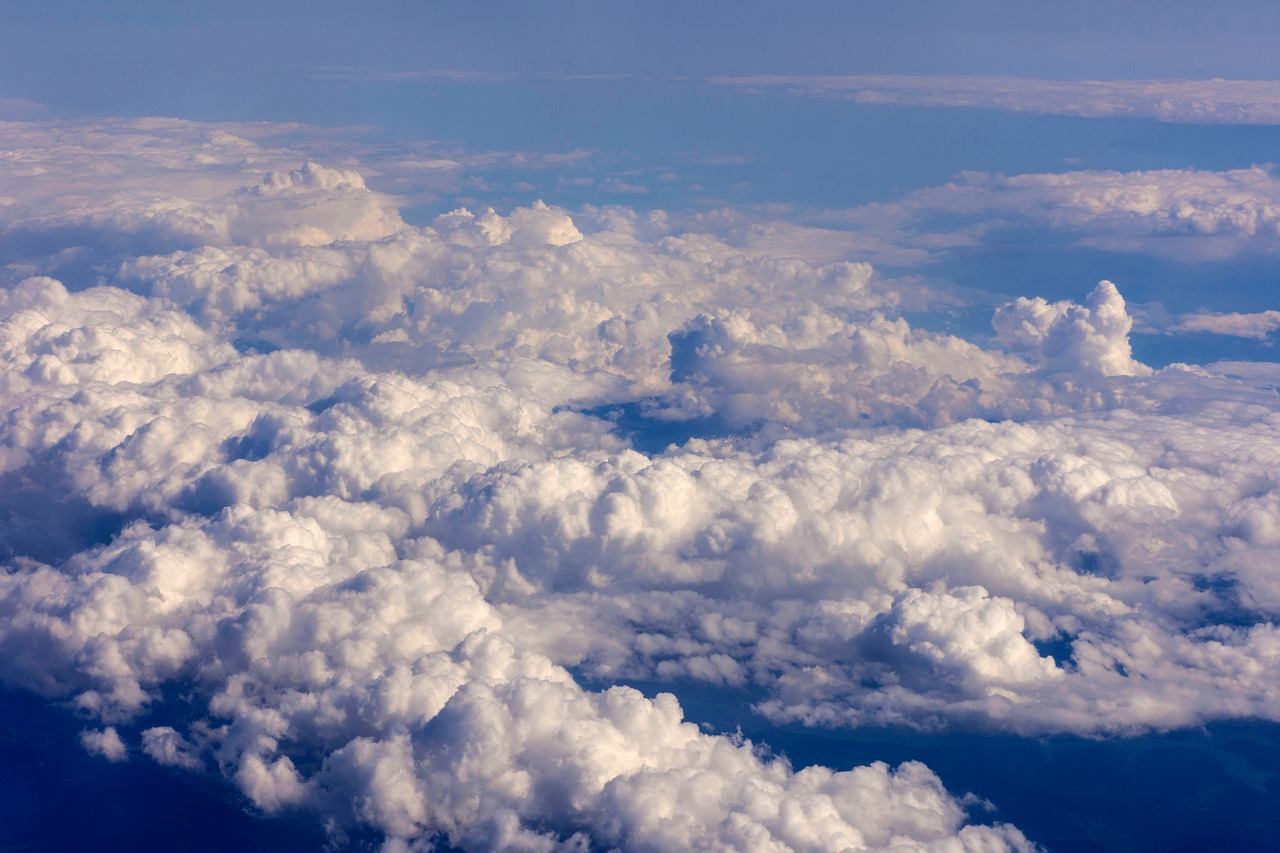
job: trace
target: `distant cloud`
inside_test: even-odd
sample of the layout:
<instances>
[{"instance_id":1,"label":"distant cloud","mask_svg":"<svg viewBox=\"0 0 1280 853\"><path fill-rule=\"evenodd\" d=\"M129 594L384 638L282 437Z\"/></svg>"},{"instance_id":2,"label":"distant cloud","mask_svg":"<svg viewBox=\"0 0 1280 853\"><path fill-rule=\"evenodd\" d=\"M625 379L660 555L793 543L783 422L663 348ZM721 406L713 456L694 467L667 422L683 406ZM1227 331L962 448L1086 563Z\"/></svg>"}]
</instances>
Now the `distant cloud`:
<instances>
[{"instance_id":1,"label":"distant cloud","mask_svg":"<svg viewBox=\"0 0 1280 853\"><path fill-rule=\"evenodd\" d=\"M816 214L817 223L839 223L878 237L883 243L927 252L980 244L988 233L1011 227L1038 227L1075 235L1080 245L1114 251L1139 252L1189 261L1217 260L1248 252L1267 254L1280 252L1280 180L1269 166L1223 171L1191 170L1113 171L1085 170L1008 176L966 171L947 184L913 191L894 202Z\"/></svg>"},{"instance_id":2,"label":"distant cloud","mask_svg":"<svg viewBox=\"0 0 1280 853\"><path fill-rule=\"evenodd\" d=\"M348 67L314 69L309 76L315 79L328 80L344 80L356 82L410 82L432 80L441 80L455 82L503 82L521 79L524 75L513 72L441 69L437 70L399 70L383 68Z\"/></svg>"},{"instance_id":3,"label":"distant cloud","mask_svg":"<svg viewBox=\"0 0 1280 853\"><path fill-rule=\"evenodd\" d=\"M649 188L645 186L627 182L614 177L603 179L598 185L600 190L605 192L619 194L646 194L650 192Z\"/></svg>"},{"instance_id":4,"label":"distant cloud","mask_svg":"<svg viewBox=\"0 0 1280 853\"><path fill-rule=\"evenodd\" d=\"M34 101L18 98L0 98L0 120L11 121L20 121L44 118L48 111L44 105Z\"/></svg>"},{"instance_id":5,"label":"distant cloud","mask_svg":"<svg viewBox=\"0 0 1280 853\"><path fill-rule=\"evenodd\" d=\"M346 80L356 82L403 82L444 81L466 83L499 83L526 80L570 82L584 81L593 82L657 81L664 82L687 82L690 78L672 75L644 75L624 72L574 73L559 71L524 72L445 69L397 69L362 67L338 67L312 70L308 75L315 79L334 80Z\"/></svg>"},{"instance_id":6,"label":"distant cloud","mask_svg":"<svg viewBox=\"0 0 1280 853\"><path fill-rule=\"evenodd\" d=\"M1262 80L1047 80L1013 77L951 76L925 77L897 76L820 76L756 75L712 77L707 83L747 92L779 90L794 95L840 99L863 104L956 107L1090 117L1131 117L1178 123L1271 125L1280 123L1280 81Z\"/></svg>"},{"instance_id":7,"label":"distant cloud","mask_svg":"<svg viewBox=\"0 0 1280 853\"><path fill-rule=\"evenodd\" d=\"M1210 313L1185 315L1175 324L1167 329L1172 332L1204 332L1260 340L1266 340L1270 334L1280 328L1280 310L1269 310L1262 312L1245 314L1239 313L1214 314Z\"/></svg>"},{"instance_id":8,"label":"distant cloud","mask_svg":"<svg viewBox=\"0 0 1280 853\"><path fill-rule=\"evenodd\" d=\"M1055 80L1001 76L800 75L727 75L698 78L620 73L574 74L559 72L516 72L442 69L404 70L369 68L335 68L312 71L313 77L364 82L412 82L505 83L530 80L619 82L638 81L683 86L698 84L750 93L778 91L799 96L837 99L861 104L964 108L1101 118L1135 118L1187 124L1280 125L1280 80L1180 79L1112 80Z\"/></svg>"}]
</instances>

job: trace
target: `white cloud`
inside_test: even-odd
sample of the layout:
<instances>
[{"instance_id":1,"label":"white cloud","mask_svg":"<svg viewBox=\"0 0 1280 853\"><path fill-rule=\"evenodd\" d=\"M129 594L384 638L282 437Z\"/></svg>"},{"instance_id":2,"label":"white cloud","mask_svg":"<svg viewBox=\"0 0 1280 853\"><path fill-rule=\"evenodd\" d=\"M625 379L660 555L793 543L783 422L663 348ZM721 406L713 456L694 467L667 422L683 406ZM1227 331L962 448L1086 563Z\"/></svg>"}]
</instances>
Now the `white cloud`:
<instances>
[{"instance_id":1,"label":"white cloud","mask_svg":"<svg viewBox=\"0 0 1280 853\"><path fill-rule=\"evenodd\" d=\"M1166 412L1024 425L967 422L927 433L777 443L762 453L694 448L655 459L621 458L607 469L554 460L486 477L465 506L442 519L439 536L472 547L495 541L537 591L506 593L511 624L552 654L608 677L686 676L721 684L738 668L775 696L762 707L781 718L833 725L946 718L1019 731L1117 731L1193 724L1247 704L1249 714L1269 715L1274 673L1264 664L1255 678L1240 675L1241 660L1269 661L1274 587L1263 571L1272 555L1272 502L1251 501L1247 522L1236 506L1249 493L1271 412L1228 406L1181 415ZM1212 625L1210 613L1222 606L1254 612L1252 628ZM1076 658L1052 662L1028 642L1066 636ZM1173 371L1152 396L1187 392ZM596 623L599 642L567 629ZM1151 637L1150 646L1133 647L1135 635Z\"/></svg>"},{"instance_id":2,"label":"white cloud","mask_svg":"<svg viewBox=\"0 0 1280 853\"><path fill-rule=\"evenodd\" d=\"M1124 301L1112 282L1102 281L1090 294L1083 306L1067 302L1049 303L1040 298L1028 299L1022 297L996 311L993 322L998 339L1016 352L1026 355L1046 373L1060 375L1099 374L1105 376L1150 375L1151 369L1134 360L1128 338L1133 323L1126 311Z\"/></svg>"},{"instance_id":3,"label":"white cloud","mask_svg":"<svg viewBox=\"0 0 1280 853\"><path fill-rule=\"evenodd\" d=\"M100 756L111 762L120 762L128 759L128 750L115 728L108 726L101 730L86 730L80 733L80 739L83 746L89 753Z\"/></svg>"},{"instance_id":4,"label":"white cloud","mask_svg":"<svg viewBox=\"0 0 1280 853\"><path fill-rule=\"evenodd\" d=\"M987 76L812 76L758 75L713 77L708 83L749 92L776 90L803 96L832 98L865 104L956 107L1090 117L1132 117L1179 123L1265 125L1280 124L1280 82L1268 80L1059 80Z\"/></svg>"},{"instance_id":5,"label":"white cloud","mask_svg":"<svg viewBox=\"0 0 1280 853\"><path fill-rule=\"evenodd\" d=\"M315 244L339 239L379 237L402 226L387 198L369 191L358 173L305 164L299 170L295 152L266 148L223 127L162 119L140 119L131 121L109 120L86 124L8 123L2 127L6 148L14 152L0 164L7 195L5 230L15 232L86 228L99 233L104 244L139 235L176 246L224 245L237 242L253 244Z\"/></svg>"},{"instance_id":6,"label":"white cloud","mask_svg":"<svg viewBox=\"0 0 1280 853\"><path fill-rule=\"evenodd\" d=\"M1008 228L1038 227L1074 235L1078 245L1120 252L1138 252L1190 262L1230 258L1245 253L1273 254L1280 245L1280 184L1269 167L1220 171L1190 170L1115 171L1079 170L1050 174L995 175L976 172L964 172L947 184L913 191L896 202L818 214L817 220L851 227L871 246L899 247L883 255L887 261L901 263L914 251L916 264L955 247L978 246L987 235Z\"/></svg>"},{"instance_id":7,"label":"white cloud","mask_svg":"<svg viewBox=\"0 0 1280 853\"><path fill-rule=\"evenodd\" d=\"M1053 115L1141 118L1173 123L1263 125L1280 124L1280 81L1211 79L1083 80L1053 80L1000 76L796 75L765 74L740 76L722 75L703 79L702 84L753 93L777 90L799 96L837 99L863 104L992 109ZM408 83L437 80L478 84L507 83L520 80L561 81L583 80L610 81L642 80L685 86L692 81L685 77L653 77L630 74L567 74L555 72L524 74L509 72L446 70L413 71L373 68L336 68L315 72L320 79Z\"/></svg>"},{"instance_id":8,"label":"white cloud","mask_svg":"<svg viewBox=\"0 0 1280 853\"><path fill-rule=\"evenodd\" d=\"M160 764L191 770L197 770L203 768L203 763L196 753L195 747L171 726L151 727L142 732L142 743L145 754Z\"/></svg>"},{"instance_id":9,"label":"white cloud","mask_svg":"<svg viewBox=\"0 0 1280 853\"><path fill-rule=\"evenodd\" d=\"M794 769L733 738L700 732L667 693L648 698L624 686L588 692L574 678L714 683L778 721L853 727L869 723L967 727L1026 734L1137 732L1243 717L1277 719L1280 510L1274 376L1255 367L1149 369L1132 358L1124 299L1105 281L1080 304L1020 298L996 312L1001 351L914 327L896 314L908 295L858 262L820 262L623 208L453 211L424 228L409 227L350 171L311 166L289 176L246 140L212 140L214 164L174 162L173 198L205 213L234 198L237 213L280 239L213 227L154 249L125 240L102 285L71 290L50 276L24 275L0 293L0 471L33 498L3 505L12 525L44 531L58 544L36 555L13 536L0 582L0 678L73 704L97 725L82 737L90 751L124 756L122 731L154 762L223 774L265 812L302 808L421 847L437 836L464 848L1026 849L1015 828L966 825L965 809L924 766ZM96 164L81 163L94 140L65 138L31 168L95 170L94 209L115 212L155 170L106 144ZM624 403L673 434L701 415L731 434L642 455L588 413ZM44 239L38 250L7 243L14 263L41 266L79 216L25 187L22 225ZM203 196L195 190L223 171L222 143L277 176L246 181L241 168ZM181 125L161 123L159 150L183 150ZM91 536L80 528L92 510L115 525ZM151 191L137 211L172 207Z\"/></svg>"},{"instance_id":10,"label":"white cloud","mask_svg":"<svg viewBox=\"0 0 1280 853\"><path fill-rule=\"evenodd\" d=\"M1247 338L1257 340L1266 340L1271 333L1280 328L1280 311L1268 309L1268 311L1244 314L1235 312L1223 314L1206 313L1185 315L1175 324L1167 328L1171 332L1203 332Z\"/></svg>"}]
</instances>

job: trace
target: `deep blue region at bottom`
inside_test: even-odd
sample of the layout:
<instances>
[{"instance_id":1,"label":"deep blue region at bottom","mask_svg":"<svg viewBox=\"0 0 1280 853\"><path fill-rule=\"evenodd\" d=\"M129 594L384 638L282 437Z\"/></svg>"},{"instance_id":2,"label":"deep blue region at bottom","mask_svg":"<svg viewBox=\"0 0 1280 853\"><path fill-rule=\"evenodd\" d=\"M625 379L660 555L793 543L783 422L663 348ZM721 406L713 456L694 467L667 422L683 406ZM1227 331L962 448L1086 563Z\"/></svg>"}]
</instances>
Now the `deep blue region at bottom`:
<instances>
[{"instance_id":1,"label":"deep blue region at bottom","mask_svg":"<svg viewBox=\"0 0 1280 853\"><path fill-rule=\"evenodd\" d=\"M955 795L973 792L993 807L971 807L973 822L1010 822L1051 851L1280 851L1280 723L1224 722L1193 730L1097 740L1066 736L1023 738L1009 735L954 732L929 734L885 728L833 731L774 725L751 711L742 693L693 684L632 683L647 695L674 691L686 710L686 717L712 731L735 731L787 758L796 767L820 764L839 770L883 760L893 766L912 759L927 763ZM270 819L257 815L229 784L217 777L164 768L143 757L116 764L83 752L76 735L85 725L70 712L24 692L0 690L0 777L5 780L0 806L0 851L149 850L195 853L230 850L261 851L373 850L377 839L350 835L334 844L312 813L294 813Z\"/></svg>"},{"instance_id":2,"label":"deep blue region at bottom","mask_svg":"<svg viewBox=\"0 0 1280 853\"><path fill-rule=\"evenodd\" d=\"M817 764L841 770L880 761L896 766L911 759L928 765L955 796L973 793L990 805L970 808L972 823L1010 822L1051 852L1190 853L1194 851L1280 851L1280 724L1262 721L1215 722L1204 727L1130 737L1087 738L1067 735L1030 737L980 732L920 732L903 728L875 727L835 730L776 725L750 710L750 700L740 692L687 683L630 682L647 696L669 691L678 697L688 719L713 732L736 732L786 758L796 769ZM587 684L594 690L607 685Z\"/></svg>"}]
</instances>

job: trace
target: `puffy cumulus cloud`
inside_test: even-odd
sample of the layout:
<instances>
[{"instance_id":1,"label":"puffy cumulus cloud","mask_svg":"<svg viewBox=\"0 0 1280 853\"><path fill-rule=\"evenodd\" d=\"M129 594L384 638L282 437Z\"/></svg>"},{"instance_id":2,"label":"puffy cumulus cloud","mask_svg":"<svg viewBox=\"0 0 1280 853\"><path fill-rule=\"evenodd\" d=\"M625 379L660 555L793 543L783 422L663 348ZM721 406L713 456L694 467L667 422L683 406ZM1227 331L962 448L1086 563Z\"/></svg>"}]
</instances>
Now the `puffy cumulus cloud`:
<instances>
[{"instance_id":1,"label":"puffy cumulus cloud","mask_svg":"<svg viewBox=\"0 0 1280 853\"><path fill-rule=\"evenodd\" d=\"M63 244L39 260L43 265L71 263L66 254L131 254L214 245L324 245L336 240L377 238L405 227L389 198L368 189L359 173L302 161L303 155L285 148L267 148L251 137L262 128L212 125L166 119L104 120L89 122L0 122L0 134L6 154L0 161L5 221L0 234L8 252L28 254L6 260L28 264L51 246L50 234Z\"/></svg>"},{"instance_id":2,"label":"puffy cumulus cloud","mask_svg":"<svg viewBox=\"0 0 1280 853\"><path fill-rule=\"evenodd\" d=\"M5 393L12 396L53 386L76 388L86 384L152 383L170 374L188 374L213 368L236 354L234 348L210 335L181 310L114 288L99 288L71 295L61 283L48 277L29 278L12 288L0 291L0 313L4 317L0 332L0 350L8 366L2 380Z\"/></svg>"},{"instance_id":3,"label":"puffy cumulus cloud","mask_svg":"<svg viewBox=\"0 0 1280 853\"><path fill-rule=\"evenodd\" d=\"M1103 281L1091 292L1083 306L1066 301L1050 303L1040 298L1028 299L1021 297L997 311L992 321L998 339L1014 351L1026 355L1045 373L1061 375L1090 374L1106 376L1150 375L1151 369L1133 359L1128 336L1133 324L1122 297L1112 282Z\"/></svg>"},{"instance_id":4,"label":"puffy cumulus cloud","mask_svg":"<svg viewBox=\"0 0 1280 853\"><path fill-rule=\"evenodd\" d=\"M138 373L146 347L103 336L127 357L61 381L18 385L5 419L9 458L19 470L40 457L65 467L65 487L91 502L142 515L104 541L53 566L19 558L0 581L5 680L51 696L68 697L83 712L119 727L176 714L183 724L141 725L141 752L158 763L190 770L217 767L265 812L310 807L418 844L440 835L471 849L600 844L643 849L664 846L849 846L876 849L909 841L921 850L964 845L1023 850L1029 845L1013 828L965 826L965 810L923 766L794 771L740 743L699 733L670 696L650 700L627 688L588 694L551 657L508 637L504 617L486 597L527 594L534 587L512 561L491 558L484 549L448 550L421 535L435 506L474 476L504 463L544 461L571 444L578 453L617 447L597 421L558 408L565 383L542 370L513 370L523 388L492 375L490 389L439 378L432 384L297 352L242 356L223 346L212 360L177 363L181 371ZM35 280L13 292L14 317L48 302L65 307L63 329L132 327L175 314L165 303L106 288L70 295L52 280ZM84 734L85 748L114 759L127 754L116 728ZM185 711L164 706L159 687L172 681L189 685ZM44 342L32 320L8 343L15 354ZM717 791L688 812L680 790Z\"/></svg>"},{"instance_id":5,"label":"puffy cumulus cloud","mask_svg":"<svg viewBox=\"0 0 1280 853\"><path fill-rule=\"evenodd\" d=\"M644 850L665 846L846 847L877 849L907 843L919 849L1027 849L1023 836L1009 827L964 827L964 809L922 765L792 772L783 762L762 760L749 745L699 733L668 694L651 700L626 687L588 694L548 657L507 641L502 616L485 598L477 578L514 576L512 566L490 566L482 555L446 551L429 539L407 539L405 515L392 507L327 498L293 499L286 509L254 509L241 503L209 517L190 516L158 528L138 521L105 545L79 554L62 567L20 564L3 577L5 676L54 695L71 695L80 709L125 724L154 702L157 685L180 679L193 691L184 727L152 726L141 732L142 752L163 764L191 769L216 765L264 812L308 806L419 844L439 835L469 849L574 847L592 843ZM684 791L699 790L697 810L688 810ZM311 770L302 769L297 756L312 756Z\"/></svg>"},{"instance_id":6,"label":"puffy cumulus cloud","mask_svg":"<svg viewBox=\"0 0 1280 853\"><path fill-rule=\"evenodd\" d=\"M174 729L167 726L160 726L147 729L142 732L143 751L151 758L162 765L177 767L190 770L196 770L202 768L202 762L198 755L195 746Z\"/></svg>"},{"instance_id":7,"label":"puffy cumulus cloud","mask_svg":"<svg viewBox=\"0 0 1280 853\"><path fill-rule=\"evenodd\" d=\"M258 247L228 247L204 246L196 250L161 256L149 256L127 260L119 273L123 281L148 281L152 293L183 305L198 315L213 320L223 320L257 310L265 304L294 301L314 293L322 292L353 277L353 264L348 255L327 247L272 252Z\"/></svg>"},{"instance_id":8,"label":"puffy cumulus cloud","mask_svg":"<svg viewBox=\"0 0 1280 853\"><path fill-rule=\"evenodd\" d=\"M766 451L696 444L653 458L625 454L604 467L567 459L502 468L483 477L434 529L441 540L471 549L498 542L495 556L512 560L529 586L496 591L511 626L549 654L603 677L683 678L725 685L753 684L771 695L760 706L771 716L833 726L896 721L928 726L940 721L1025 731L1127 731L1188 725L1235 714L1273 718L1275 584L1266 574L1274 553L1270 478L1259 484L1259 472L1276 470L1274 392L1258 390L1250 403L1186 406L1187 377L1176 371L1162 379L1173 406L1163 412L1022 424L969 421L929 432L776 442Z\"/></svg>"},{"instance_id":9,"label":"puffy cumulus cloud","mask_svg":"<svg viewBox=\"0 0 1280 853\"><path fill-rule=\"evenodd\" d=\"M887 75L833 76L756 75L714 77L708 83L749 91L782 90L795 95L834 98L867 104L958 107L1089 117L1135 117L1174 123L1268 125L1280 124L1280 83L1269 80L1185 80L1179 79L1084 81L987 76L912 77Z\"/></svg>"},{"instance_id":10,"label":"puffy cumulus cloud","mask_svg":"<svg viewBox=\"0 0 1280 853\"><path fill-rule=\"evenodd\" d=\"M1268 169L1254 168L1221 172L1163 170L1146 172L1071 172L1060 175L1015 175L997 182L1014 197L1026 195L1048 224L1087 230L1086 244L1106 248L1151 250L1148 235L1173 239L1173 252L1183 251L1191 257L1229 254L1246 245L1272 252L1280 226L1280 184Z\"/></svg>"},{"instance_id":11,"label":"puffy cumulus cloud","mask_svg":"<svg viewBox=\"0 0 1280 853\"><path fill-rule=\"evenodd\" d=\"M1009 393L1026 366L1014 359L981 349L958 338L913 330L903 319L875 316L863 322L846 322L826 311L796 311L778 323L755 319L744 311L698 316L671 334L671 378L695 392L699 407L736 424L774 424L805 432L846 426L860 422L929 423L973 416L995 416L1022 405Z\"/></svg>"},{"instance_id":12,"label":"puffy cumulus cloud","mask_svg":"<svg viewBox=\"0 0 1280 853\"><path fill-rule=\"evenodd\" d=\"M341 240L369 240L389 235L405 227L397 212L388 206L385 198L369 191L359 172L332 169L308 161L301 168L284 173L272 171L260 183L241 190L222 203L226 237L230 242L242 244L324 245Z\"/></svg>"},{"instance_id":13,"label":"puffy cumulus cloud","mask_svg":"<svg viewBox=\"0 0 1280 853\"><path fill-rule=\"evenodd\" d=\"M23 228L38 229L41 203L53 211L41 257L8 242L14 276L0 296L0 453L5 571L0 574L0 678L84 713L86 749L224 776L262 810L313 809L333 827L367 826L400 851L442 842L468 849L1027 849L1016 829L968 825L964 806L921 765L796 769L737 739L700 732L668 694L647 698L618 681L713 684L776 720L815 725L967 726L1007 732L1137 732L1239 717L1276 718L1280 447L1275 375L1254 365L1150 370L1132 359L1124 300L1104 282L1081 304L1016 300L995 315L1002 351L912 327L898 312L909 296L861 263L820 262L622 208L452 211L425 228L406 227L349 172L309 166L291 173L247 142L235 162L172 161L172 190L206 213L225 201L264 231L210 228L155 248L124 240L101 285L76 289L27 269L58 253L74 208L22 188ZM66 141L44 163L84 169L93 210L115 210L154 167L118 157L78 165ZM627 404L680 438L680 418L720 423L729 437L687 440L646 456L597 416ZM241 144L214 138L210 158ZM614 687L584 690L575 673ZM226 184L203 185L210 167Z\"/></svg>"},{"instance_id":14,"label":"puffy cumulus cloud","mask_svg":"<svg viewBox=\"0 0 1280 853\"><path fill-rule=\"evenodd\" d=\"M211 511L239 501L265 506L287 497L338 495L345 497L396 492L409 503L423 500L389 484L421 485L451 469L489 466L512 457L538 458L564 447L616 444L603 423L557 407L611 385L606 380L578 380L561 368L516 362L497 369L438 375L425 382L397 373L369 373L354 361L330 361L296 349L242 356L165 303L108 287L70 294L54 279L33 279L2 295L13 313L0 322L0 347L12 369L6 375L4 458L10 471L41 460L51 461L93 501L125 512Z\"/></svg>"},{"instance_id":15,"label":"puffy cumulus cloud","mask_svg":"<svg viewBox=\"0 0 1280 853\"><path fill-rule=\"evenodd\" d=\"M700 234L673 234L664 215L641 217L614 209L587 212L585 233L564 211L539 204L504 215L461 209L439 217L431 227L404 231L382 240L270 252L261 248L205 249L132 259L121 268L122 282L178 301L206 319L250 339L332 350L367 341L364 358L410 357L419 364L444 364L516 357L557 364L581 373L608 373L624 382L614 396L659 399L669 416L715 414L735 425L769 423L809 433L863 423L936 424L967 417L1018 417L1083 403L1033 390L1027 362L947 335L925 332L894 315L902 296L864 265L841 261L817 264ZM1115 292L1108 300L1099 296L1051 329L1048 317L1037 350L1063 360L1089 352L1099 363L1081 373L1087 379L1146 371L1127 355L1130 320Z\"/></svg>"},{"instance_id":16,"label":"puffy cumulus cloud","mask_svg":"<svg viewBox=\"0 0 1280 853\"><path fill-rule=\"evenodd\" d=\"M277 251L257 247L209 248L132 259L123 265L119 279L131 287L173 299L200 316L257 339L325 348L357 342L414 348L419 358L440 362L518 357L539 359L583 372L604 371L631 381L636 394L659 393L669 386L671 334L693 318L739 300L749 304L754 322L853 329L853 322L896 307L897 296L873 280L868 265L845 262L818 264L737 247L705 234L674 234L662 213L644 217L616 209L589 211L578 224L564 211L539 203L507 214L460 209L439 217L429 228L405 230L383 239ZM903 336L902 329L869 333Z\"/></svg>"}]
</instances>

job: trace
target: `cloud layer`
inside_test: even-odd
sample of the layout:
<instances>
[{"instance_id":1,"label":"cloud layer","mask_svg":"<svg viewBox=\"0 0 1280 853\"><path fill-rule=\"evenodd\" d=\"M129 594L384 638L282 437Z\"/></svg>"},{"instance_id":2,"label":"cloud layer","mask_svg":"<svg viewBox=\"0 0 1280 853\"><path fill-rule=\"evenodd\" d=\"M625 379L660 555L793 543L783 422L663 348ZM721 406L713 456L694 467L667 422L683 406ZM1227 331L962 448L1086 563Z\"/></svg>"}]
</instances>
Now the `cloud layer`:
<instances>
[{"instance_id":1,"label":"cloud layer","mask_svg":"<svg viewBox=\"0 0 1280 853\"><path fill-rule=\"evenodd\" d=\"M457 210L414 228L353 169L311 164L210 126L168 122L8 127L35 182L15 181L4 231L6 287L0 291L0 475L9 486L0 592L0 678L84 712L83 747L110 760L138 759L227 777L261 810L312 809L339 831L371 827L396 851L444 840L467 849L1030 849L1014 827L970 824L966 805L922 765L795 769L742 739L700 731L668 693L646 698L625 682L715 686L777 721L839 728L881 723L1022 733L1132 733L1244 717L1278 719L1280 585L1271 572L1280 544L1280 404L1266 372L1174 366L1155 372L1132 357L1125 300L1105 281L1078 303L1019 298L997 310L990 347L913 326L899 312L907 294L859 262L816 263L624 208ZM641 454L619 428L625 415L634 428L675 439L664 451Z\"/></svg>"},{"instance_id":2,"label":"cloud layer","mask_svg":"<svg viewBox=\"0 0 1280 853\"><path fill-rule=\"evenodd\" d=\"M855 229L862 242L887 264L915 264L938 260L952 249L981 247L989 236L1013 229L1044 229L1069 236L1080 247L1116 252L1139 253L1185 262L1217 261L1242 256L1272 256L1280 249L1280 184L1267 166L1222 171L1164 170L1122 172L1083 169L1058 173L1005 175L966 171L946 184L910 192L897 201L817 214L814 223Z\"/></svg>"},{"instance_id":3,"label":"cloud layer","mask_svg":"<svg viewBox=\"0 0 1280 853\"><path fill-rule=\"evenodd\" d=\"M959 107L1087 117L1130 117L1178 123L1261 125L1280 124L1280 83L1272 80L1044 80L1031 78L988 76L894 76L890 75L830 76L755 75L710 77L709 84L747 91L779 90L796 95L842 99L857 103L941 107Z\"/></svg>"}]
</instances>

